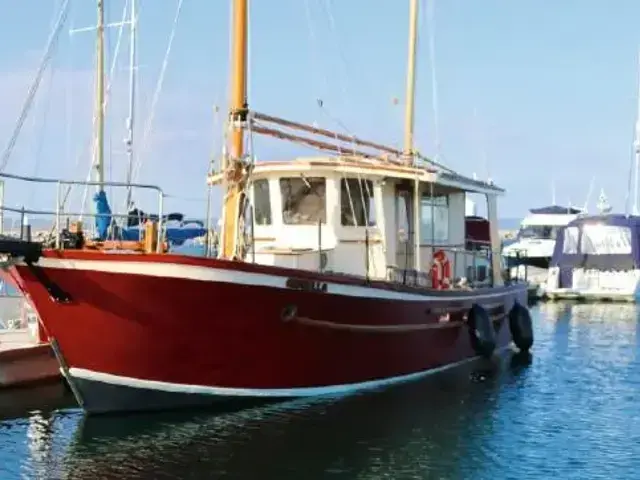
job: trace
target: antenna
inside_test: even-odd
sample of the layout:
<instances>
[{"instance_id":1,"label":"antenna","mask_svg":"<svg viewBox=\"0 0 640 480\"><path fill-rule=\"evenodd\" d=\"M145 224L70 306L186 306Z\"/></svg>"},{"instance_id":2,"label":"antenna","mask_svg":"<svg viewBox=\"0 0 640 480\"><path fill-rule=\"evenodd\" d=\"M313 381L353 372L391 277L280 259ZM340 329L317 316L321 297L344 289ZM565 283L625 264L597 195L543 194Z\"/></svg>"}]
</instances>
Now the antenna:
<instances>
[{"instance_id":1,"label":"antenna","mask_svg":"<svg viewBox=\"0 0 640 480\"><path fill-rule=\"evenodd\" d=\"M640 158L640 50L639 48L638 57L638 65L639 69L638 74L638 106L635 130L634 147L635 165L633 178L634 178L633 200L632 215L639 215L638 204L638 196L639 192L638 190L639 180Z\"/></svg>"},{"instance_id":2,"label":"antenna","mask_svg":"<svg viewBox=\"0 0 640 480\"><path fill-rule=\"evenodd\" d=\"M585 200L585 202L583 207L583 211L584 213L588 213L588 204L592 195L595 181L595 176L592 176L587 193Z\"/></svg>"}]
</instances>

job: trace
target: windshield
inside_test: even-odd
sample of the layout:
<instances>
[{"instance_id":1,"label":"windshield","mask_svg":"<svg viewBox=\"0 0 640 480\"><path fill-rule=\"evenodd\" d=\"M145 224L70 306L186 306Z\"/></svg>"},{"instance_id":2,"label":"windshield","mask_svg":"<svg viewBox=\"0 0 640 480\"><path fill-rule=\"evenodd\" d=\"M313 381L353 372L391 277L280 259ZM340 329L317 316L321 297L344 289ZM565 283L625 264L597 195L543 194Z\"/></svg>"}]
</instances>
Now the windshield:
<instances>
[{"instance_id":1,"label":"windshield","mask_svg":"<svg viewBox=\"0 0 640 480\"><path fill-rule=\"evenodd\" d=\"M555 226L533 225L528 225L520 228L518 235L519 238L525 238L548 239L554 240L556 239L559 228Z\"/></svg>"},{"instance_id":2,"label":"windshield","mask_svg":"<svg viewBox=\"0 0 640 480\"><path fill-rule=\"evenodd\" d=\"M585 225L582 230L582 234L580 244L580 250L582 254L594 255L619 254L628 255L632 253L632 237L630 228L626 227L609 225Z\"/></svg>"}]
</instances>

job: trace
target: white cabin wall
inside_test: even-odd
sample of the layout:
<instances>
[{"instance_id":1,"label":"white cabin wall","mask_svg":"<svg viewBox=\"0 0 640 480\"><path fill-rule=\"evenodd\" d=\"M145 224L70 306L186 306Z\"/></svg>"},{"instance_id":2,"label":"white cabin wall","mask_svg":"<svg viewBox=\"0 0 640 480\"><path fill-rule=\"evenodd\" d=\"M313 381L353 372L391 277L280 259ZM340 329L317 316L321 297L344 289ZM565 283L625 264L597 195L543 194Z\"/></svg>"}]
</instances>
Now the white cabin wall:
<instances>
[{"instance_id":1,"label":"white cabin wall","mask_svg":"<svg viewBox=\"0 0 640 480\"><path fill-rule=\"evenodd\" d=\"M318 225L285 225L283 221L283 206L279 183L280 177L269 179L269 192L271 207L272 224L265 226L256 225L254 233L255 240L255 261L260 264L309 270L318 270L320 261L318 253L319 241L319 230ZM335 205L337 196L335 183L331 177L326 180L326 189L327 223L321 225L321 249L327 253L326 269L333 269L332 261L333 257L332 252L336 247L337 241L333 224L337 217L339 223L339 216L330 205ZM294 177L298 175L282 173L282 177ZM248 262L254 258L250 251L247 257Z\"/></svg>"},{"instance_id":2,"label":"white cabin wall","mask_svg":"<svg viewBox=\"0 0 640 480\"><path fill-rule=\"evenodd\" d=\"M283 223L280 177L297 177L296 173L281 172L278 176L269 179L272 224L268 226L255 225L256 249L255 262L269 265L314 270L319 270L318 239L318 225L287 225ZM366 271L365 227L342 227L340 211L340 183L343 174L332 172L322 172L309 176L322 176L326 178L326 209L327 223L322 225L322 249L327 255L326 270L364 276ZM398 228L396 216L396 183L392 180L383 181L379 178L371 178L373 185L376 227L369 227L369 276L373 279L387 278L387 266L396 264L398 248ZM466 268L474 264L474 256L463 252L465 245L465 219L467 200L464 191L448 194L448 238L440 245L448 255L454 277L466 277ZM420 250L421 270L426 272L430 270L434 248L428 245L432 239L422 238ZM423 185L423 193L429 186ZM253 257L249 254L248 261Z\"/></svg>"},{"instance_id":3,"label":"white cabin wall","mask_svg":"<svg viewBox=\"0 0 640 480\"><path fill-rule=\"evenodd\" d=\"M279 178L269 179L270 198L272 210L272 225L256 227L255 233L256 243L255 262L261 264L317 271L320 265L318 250L319 242L318 225L287 225L283 223L282 206ZM326 177L326 224L321 225L321 247L328 259L324 269L341 273L365 276L367 272L367 264L366 227L341 226L340 187L342 175L328 172L321 175ZM390 203L385 203L385 189L381 183L374 181L373 186L376 226L369 228L369 277L373 279L385 279L387 262L382 232L389 228L384 220L387 214L385 207L393 211L393 184L390 189L391 193ZM296 176L283 173L282 177ZM248 258L249 262L254 256L250 253Z\"/></svg>"},{"instance_id":4,"label":"white cabin wall","mask_svg":"<svg viewBox=\"0 0 640 480\"><path fill-rule=\"evenodd\" d=\"M320 266L320 259L317 251L286 253L271 252L266 250L256 252L255 259L258 264L313 271L318 271ZM327 265L331 260L331 252L326 252L327 256ZM248 261L252 260L250 255Z\"/></svg>"},{"instance_id":5,"label":"white cabin wall","mask_svg":"<svg viewBox=\"0 0 640 480\"><path fill-rule=\"evenodd\" d=\"M272 204L272 214L274 218L274 225L273 236L275 240L274 244L279 248L287 248L298 249L309 248L317 251L319 246L319 236L322 250L329 250L336 247L337 240L334 226L336 215L339 223L339 214L331 206L335 204L339 194L336 190L335 182L329 177L326 181L326 223L321 225L285 225L282 217L283 207L280 189L279 178L270 179L270 193ZM285 178L297 176L282 174Z\"/></svg>"}]
</instances>

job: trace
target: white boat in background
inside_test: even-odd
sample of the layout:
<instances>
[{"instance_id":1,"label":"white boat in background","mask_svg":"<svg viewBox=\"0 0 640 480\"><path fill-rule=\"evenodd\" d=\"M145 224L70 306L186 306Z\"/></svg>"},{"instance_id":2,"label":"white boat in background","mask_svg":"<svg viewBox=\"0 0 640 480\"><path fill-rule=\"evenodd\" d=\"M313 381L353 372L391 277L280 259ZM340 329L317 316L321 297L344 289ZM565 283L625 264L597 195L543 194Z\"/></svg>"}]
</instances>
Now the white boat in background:
<instances>
[{"instance_id":1,"label":"white boat in background","mask_svg":"<svg viewBox=\"0 0 640 480\"><path fill-rule=\"evenodd\" d=\"M636 302L640 297L640 214L639 201L640 149L640 78L638 85L638 108L634 146L633 191L627 196L627 213L612 213L612 208L603 190L600 194L597 207L600 215L592 216L584 216L571 222L559 236L545 285L545 293L548 299L617 300Z\"/></svg>"},{"instance_id":2,"label":"white boat in background","mask_svg":"<svg viewBox=\"0 0 640 480\"><path fill-rule=\"evenodd\" d=\"M554 252L558 232L585 211L581 209L568 206L553 205L544 207L530 209L530 214L522 220L517 236L514 242L503 248L502 253L508 268L516 268L520 265L547 269Z\"/></svg>"},{"instance_id":3,"label":"white boat in background","mask_svg":"<svg viewBox=\"0 0 640 480\"><path fill-rule=\"evenodd\" d=\"M604 300L617 301L635 301L639 298L640 268L640 216L620 214L603 214L582 217L573 221L560 234L545 285L545 296L550 299Z\"/></svg>"}]
</instances>

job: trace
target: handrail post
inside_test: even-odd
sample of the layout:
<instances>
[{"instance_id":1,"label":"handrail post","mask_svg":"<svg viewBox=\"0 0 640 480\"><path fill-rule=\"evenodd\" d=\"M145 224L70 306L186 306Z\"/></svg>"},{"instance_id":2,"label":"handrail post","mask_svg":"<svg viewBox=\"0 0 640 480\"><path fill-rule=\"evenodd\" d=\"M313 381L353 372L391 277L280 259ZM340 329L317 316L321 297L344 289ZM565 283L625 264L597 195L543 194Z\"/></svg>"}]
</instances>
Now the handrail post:
<instances>
[{"instance_id":1,"label":"handrail post","mask_svg":"<svg viewBox=\"0 0 640 480\"><path fill-rule=\"evenodd\" d=\"M20 240L24 240L25 232L25 227L24 223L25 215L25 209L24 204L21 208L20 225Z\"/></svg>"},{"instance_id":2,"label":"handrail post","mask_svg":"<svg viewBox=\"0 0 640 480\"><path fill-rule=\"evenodd\" d=\"M163 244L163 213L164 193L161 191L159 191L159 200L158 217L158 221L157 242L156 249L157 253L162 253L163 249L162 242Z\"/></svg>"},{"instance_id":3,"label":"handrail post","mask_svg":"<svg viewBox=\"0 0 640 480\"><path fill-rule=\"evenodd\" d=\"M369 226L365 227L365 273L366 281L368 282L370 278L369 279L370 273L370 269L369 248Z\"/></svg>"},{"instance_id":4,"label":"handrail post","mask_svg":"<svg viewBox=\"0 0 640 480\"><path fill-rule=\"evenodd\" d=\"M4 180L0 180L0 234L4 234L4 205L5 189L5 185Z\"/></svg>"},{"instance_id":5,"label":"handrail post","mask_svg":"<svg viewBox=\"0 0 640 480\"><path fill-rule=\"evenodd\" d=\"M62 183L58 182L56 192L56 207L55 230L55 248L60 250L60 226L61 204L61 184Z\"/></svg>"},{"instance_id":6,"label":"handrail post","mask_svg":"<svg viewBox=\"0 0 640 480\"><path fill-rule=\"evenodd\" d=\"M318 218L318 272L322 272L323 268L322 261L322 220Z\"/></svg>"},{"instance_id":7,"label":"handrail post","mask_svg":"<svg viewBox=\"0 0 640 480\"><path fill-rule=\"evenodd\" d=\"M255 217L254 219L255 211L255 207L253 203L250 204L251 212L251 241L252 259L252 263L256 264L256 260L255 256L256 254L255 233Z\"/></svg>"},{"instance_id":8,"label":"handrail post","mask_svg":"<svg viewBox=\"0 0 640 480\"><path fill-rule=\"evenodd\" d=\"M470 253L472 253L472 277L471 281L473 285L478 284L478 272L477 261L478 251L474 250Z\"/></svg>"}]
</instances>

